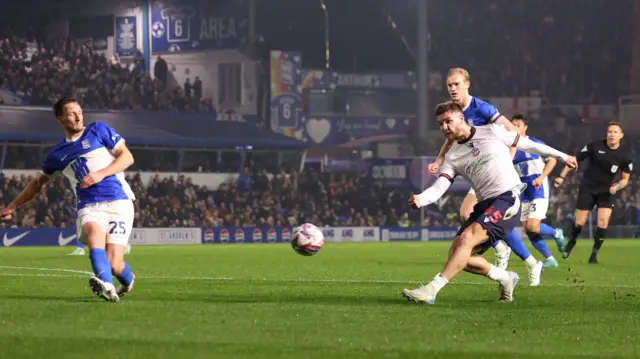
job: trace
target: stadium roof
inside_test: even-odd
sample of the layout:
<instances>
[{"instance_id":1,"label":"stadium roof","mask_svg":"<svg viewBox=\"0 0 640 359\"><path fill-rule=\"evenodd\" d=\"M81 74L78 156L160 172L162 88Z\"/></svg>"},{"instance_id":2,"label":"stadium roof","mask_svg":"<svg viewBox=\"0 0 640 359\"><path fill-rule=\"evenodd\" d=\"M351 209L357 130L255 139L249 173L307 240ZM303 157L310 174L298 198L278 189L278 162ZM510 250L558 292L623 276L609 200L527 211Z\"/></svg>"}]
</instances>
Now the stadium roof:
<instances>
[{"instance_id":1,"label":"stadium roof","mask_svg":"<svg viewBox=\"0 0 640 359\"><path fill-rule=\"evenodd\" d=\"M257 148L307 148L307 144L299 140L267 130L258 128L254 124L230 121L217 121L210 115L173 113L169 112L133 111L88 111L84 113L85 123L103 122L115 128L131 144L185 147L210 147L253 146ZM31 141L58 142L63 139L61 129L54 117L52 109L44 108L14 107L1 107L0 112L0 141Z\"/></svg>"}]
</instances>

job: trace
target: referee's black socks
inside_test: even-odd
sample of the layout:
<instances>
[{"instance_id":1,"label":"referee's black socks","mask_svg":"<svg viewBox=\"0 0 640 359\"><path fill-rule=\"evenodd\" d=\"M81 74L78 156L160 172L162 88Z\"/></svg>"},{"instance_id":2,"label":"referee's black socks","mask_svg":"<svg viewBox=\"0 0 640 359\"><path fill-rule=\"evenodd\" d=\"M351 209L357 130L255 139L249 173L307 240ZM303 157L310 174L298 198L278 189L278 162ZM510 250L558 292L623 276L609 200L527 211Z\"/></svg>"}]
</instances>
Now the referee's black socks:
<instances>
[{"instance_id":1,"label":"referee's black socks","mask_svg":"<svg viewBox=\"0 0 640 359\"><path fill-rule=\"evenodd\" d=\"M606 229L604 228L597 227L594 237L594 243L592 253L593 256L597 255L604 241L605 235L606 233Z\"/></svg>"},{"instance_id":2,"label":"referee's black socks","mask_svg":"<svg viewBox=\"0 0 640 359\"><path fill-rule=\"evenodd\" d=\"M572 229L570 242L575 242L577 238L581 232L583 228L583 226L579 226L574 223Z\"/></svg>"}]
</instances>

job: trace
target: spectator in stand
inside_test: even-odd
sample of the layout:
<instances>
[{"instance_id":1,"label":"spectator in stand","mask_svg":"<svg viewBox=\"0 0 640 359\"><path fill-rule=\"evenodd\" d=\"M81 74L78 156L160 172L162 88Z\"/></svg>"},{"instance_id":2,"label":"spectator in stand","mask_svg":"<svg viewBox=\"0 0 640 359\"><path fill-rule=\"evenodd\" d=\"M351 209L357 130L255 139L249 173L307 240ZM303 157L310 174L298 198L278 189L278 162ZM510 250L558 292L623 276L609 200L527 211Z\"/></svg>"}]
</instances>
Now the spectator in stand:
<instances>
[{"instance_id":1,"label":"spectator in stand","mask_svg":"<svg viewBox=\"0 0 640 359\"><path fill-rule=\"evenodd\" d=\"M49 47L42 46L31 48L26 40L14 36L3 39L0 48L0 88L10 91L31 105L48 106L56 99L64 95L77 97L85 109L131 109L162 110L215 113L211 99L202 99L202 83L198 78L198 85L193 87L194 98L187 96L181 87L166 89L168 70L166 61L160 57L154 68L154 80L144 70L145 64L140 52L131 63L122 63L116 58L108 59L102 54L94 50L90 44L78 44L73 38L51 41Z\"/></svg>"},{"instance_id":2,"label":"spectator in stand","mask_svg":"<svg viewBox=\"0 0 640 359\"><path fill-rule=\"evenodd\" d=\"M168 66L165 60L159 55L158 54L157 60L154 66L154 77L160 81L162 88L166 87L167 83L168 70Z\"/></svg>"},{"instance_id":3,"label":"spectator in stand","mask_svg":"<svg viewBox=\"0 0 640 359\"><path fill-rule=\"evenodd\" d=\"M368 177L364 175L348 174L334 175L326 173L289 173L283 172L271 176L264 172L269 186L239 189L237 183L227 182L214 189L195 185L191 179L182 176L177 178L156 176L144 184L139 174L127 179L138 199L135 203L137 227L249 226L295 225L308 222L323 226L419 226L419 212L410 210L406 205L407 192L387 189L375 183L366 188L361 185ZM63 178L58 178L20 215L11 222L0 226L32 227L65 227L73 223L75 214L74 197L67 190ZM577 187L569 184L563 190L553 193L551 198L553 211L548 218L553 226L570 226ZM426 208L425 226L458 226L457 209L464 193L444 198L441 208L435 205ZM618 225L638 225L637 189L630 186L622 192L612 217ZM24 175L10 177L0 176L0 201L6 205L16 196L29 178ZM301 191L302 186L314 188L313 192ZM332 190L322 192L325 185ZM51 202L48 198L55 198L57 202Z\"/></svg>"}]
</instances>

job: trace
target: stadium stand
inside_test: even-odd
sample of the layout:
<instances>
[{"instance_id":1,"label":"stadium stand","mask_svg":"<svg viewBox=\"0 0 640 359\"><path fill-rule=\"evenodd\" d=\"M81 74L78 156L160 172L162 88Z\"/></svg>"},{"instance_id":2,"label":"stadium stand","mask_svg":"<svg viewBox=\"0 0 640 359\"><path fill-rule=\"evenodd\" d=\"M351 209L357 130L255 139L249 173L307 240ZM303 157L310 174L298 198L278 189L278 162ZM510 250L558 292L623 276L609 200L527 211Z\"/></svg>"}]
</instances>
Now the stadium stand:
<instances>
[{"instance_id":1,"label":"stadium stand","mask_svg":"<svg viewBox=\"0 0 640 359\"><path fill-rule=\"evenodd\" d=\"M631 13L624 11L628 1L615 2L595 1L584 4L590 11L572 11L570 3L545 0L532 9L522 1L493 0L488 4L464 0L456 2L433 2L430 21L431 29L451 28L451 31L431 31L432 72L437 79L452 65L468 67L473 77L473 93L485 96L541 96L551 103L577 102L584 103L613 102L620 93L626 93L628 84L605 79L628 70L630 54L625 44L629 44ZM36 34L5 28L0 39L0 101L6 104L23 101L30 105L48 105L63 94L75 94L87 110L133 110L117 115L87 111L88 122L103 121L112 125L131 143L142 145L217 146L229 148L248 145L271 148L305 148L304 143L247 124L213 121L216 110L210 100L198 96L198 84L165 90L160 66L146 73L140 56L127 65L106 57L72 38L45 42ZM213 188L195 185L187 178L155 178L147 184L135 175L131 180L139 197L138 226L239 225L299 223L306 221L330 225L380 225L417 224L418 217L406 207L406 192L387 189L361 174L300 173L296 170L281 171L271 156L253 153L247 163L249 173L240 180ZM8 149L3 168L36 169L41 162L43 148L36 145L19 147L15 141L59 141L58 129L47 111L28 111L0 109L1 141L14 141ZM73 202L60 179L38 198L33 208L11 224L23 226L64 226L73 219ZM216 159L204 152L185 155L183 170L197 172L239 172L240 154L228 154ZM178 161L177 150L148 150L134 149L137 170L172 171ZM563 226L571 221L576 178L566 188L554 193L550 221ZM423 225L456 225L461 196L453 195L440 207L430 206ZM637 224L640 205L634 178L634 186L625 190L613 218L621 224ZM270 23L270 27L257 25L270 46L277 47L280 41L287 41L286 47L304 50L306 45L282 34L282 28ZM538 136L550 144L572 152L587 139L572 135L570 139L547 132ZM25 176L3 176L0 194L5 204L13 197L26 180ZM306 19L292 19L286 24L291 30L306 24ZM597 87L585 82L593 80L594 72L602 78ZM543 118L567 115L542 112L537 114ZM487 56L469 57L468 52L487 52ZM178 112L205 112L178 118ZM450 17L437 16L441 13L455 14L452 28ZM486 34L481 42L476 41L478 31ZM51 206L49 198L63 198ZM449 44L454 41L463 45L452 48ZM432 91L442 84L432 82ZM412 34L414 29L406 28L405 33ZM153 115L143 110L156 110ZM619 19L611 24L609 18Z\"/></svg>"}]
</instances>

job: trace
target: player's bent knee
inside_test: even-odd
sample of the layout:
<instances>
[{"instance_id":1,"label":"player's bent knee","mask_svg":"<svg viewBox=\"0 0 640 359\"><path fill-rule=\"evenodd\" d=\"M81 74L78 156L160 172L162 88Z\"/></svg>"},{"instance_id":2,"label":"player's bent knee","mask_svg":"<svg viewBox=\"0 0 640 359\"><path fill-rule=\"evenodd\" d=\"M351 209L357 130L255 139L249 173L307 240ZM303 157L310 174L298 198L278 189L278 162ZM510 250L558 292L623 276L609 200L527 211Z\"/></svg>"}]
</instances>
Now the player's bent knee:
<instances>
[{"instance_id":1,"label":"player's bent knee","mask_svg":"<svg viewBox=\"0 0 640 359\"><path fill-rule=\"evenodd\" d=\"M527 234L528 235L532 235L539 234L540 230L540 223L535 223L527 222L526 226L525 227L525 231Z\"/></svg>"},{"instance_id":2,"label":"player's bent knee","mask_svg":"<svg viewBox=\"0 0 640 359\"><path fill-rule=\"evenodd\" d=\"M482 226L477 223L473 223L473 224L464 230L459 237L459 246L468 247L472 249L481 244L481 238L486 236L486 232Z\"/></svg>"}]
</instances>

